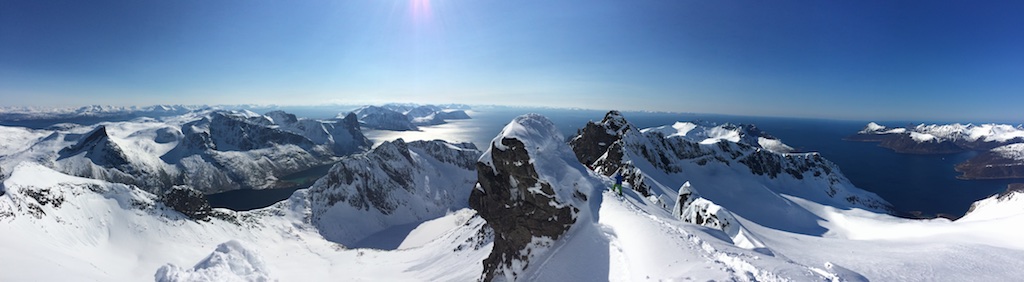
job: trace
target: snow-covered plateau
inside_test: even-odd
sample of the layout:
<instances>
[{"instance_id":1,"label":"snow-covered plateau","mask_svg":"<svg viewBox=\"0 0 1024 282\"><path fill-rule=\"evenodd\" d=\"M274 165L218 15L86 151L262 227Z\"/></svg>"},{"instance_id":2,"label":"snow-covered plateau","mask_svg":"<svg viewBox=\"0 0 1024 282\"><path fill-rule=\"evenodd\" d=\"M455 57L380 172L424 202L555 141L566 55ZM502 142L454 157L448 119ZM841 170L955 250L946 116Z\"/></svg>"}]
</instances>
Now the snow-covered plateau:
<instances>
[{"instance_id":1,"label":"snow-covered plateau","mask_svg":"<svg viewBox=\"0 0 1024 282\"><path fill-rule=\"evenodd\" d=\"M202 111L158 119L151 118L40 130L0 126L0 281L325 281L348 280L401 281L466 281L481 280L570 281L707 280L722 281L1005 281L1024 276L1024 200L1024 189L1017 187L977 202L961 219L906 219L889 215L891 206L883 199L852 184L836 165L815 153L795 153L780 140L750 126L685 122L645 129L637 128L615 110L566 138L545 116L530 114L515 118L483 149L468 143L393 140L366 149L348 125L357 124L356 114L334 121L304 121L284 113ZM232 174L239 169L322 164L321 160L336 162L327 175L270 207L241 212L209 207L193 185L175 183L168 188L154 188L150 182L118 177L205 167L188 175L226 174L236 181L262 184L274 171ZM617 174L624 177L623 194L609 191Z\"/></svg>"}]
</instances>

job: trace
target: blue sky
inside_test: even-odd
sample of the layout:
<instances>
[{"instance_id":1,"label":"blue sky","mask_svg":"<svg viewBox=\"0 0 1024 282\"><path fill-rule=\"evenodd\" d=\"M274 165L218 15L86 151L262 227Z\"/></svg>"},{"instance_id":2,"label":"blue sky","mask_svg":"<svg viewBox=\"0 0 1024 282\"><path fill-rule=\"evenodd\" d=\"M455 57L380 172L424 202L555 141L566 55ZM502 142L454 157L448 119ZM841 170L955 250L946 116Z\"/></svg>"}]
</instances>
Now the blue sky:
<instances>
[{"instance_id":1,"label":"blue sky","mask_svg":"<svg viewBox=\"0 0 1024 282\"><path fill-rule=\"evenodd\" d=\"M496 104L854 119L995 120L1020 122L1024 93L1024 1L625 1L359 0L337 1L0 1L0 106L47 106L185 104L351 104L397 102Z\"/></svg>"}]
</instances>

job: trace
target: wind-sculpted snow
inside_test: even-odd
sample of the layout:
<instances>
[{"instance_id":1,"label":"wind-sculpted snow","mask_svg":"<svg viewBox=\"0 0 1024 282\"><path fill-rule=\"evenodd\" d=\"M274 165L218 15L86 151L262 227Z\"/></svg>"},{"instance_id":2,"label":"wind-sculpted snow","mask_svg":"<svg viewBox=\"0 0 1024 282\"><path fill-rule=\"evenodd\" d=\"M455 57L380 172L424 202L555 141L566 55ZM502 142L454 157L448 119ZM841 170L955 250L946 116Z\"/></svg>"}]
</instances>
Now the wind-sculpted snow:
<instances>
[{"instance_id":1,"label":"wind-sculpted snow","mask_svg":"<svg viewBox=\"0 0 1024 282\"><path fill-rule=\"evenodd\" d=\"M680 219L684 222L700 225L720 230L726 233L732 240L733 244L740 247L750 249L764 249L765 245L753 236L751 232L742 227L741 223L726 209L706 199L702 198L687 181L679 190L676 203L672 210L672 214Z\"/></svg>"},{"instance_id":2,"label":"wind-sculpted snow","mask_svg":"<svg viewBox=\"0 0 1024 282\"><path fill-rule=\"evenodd\" d=\"M158 269L154 280L159 282L196 281L218 282L225 281L273 281L263 261L258 253L240 242L232 240L221 244L207 257L191 268L185 268L171 264L165 265Z\"/></svg>"},{"instance_id":3,"label":"wind-sculpted snow","mask_svg":"<svg viewBox=\"0 0 1024 282\"><path fill-rule=\"evenodd\" d=\"M419 222L442 216L447 212L467 207L469 193L476 180L474 168L468 165L479 157L480 153L471 143L453 144L442 141L418 141L407 143L401 139L385 142L369 152L344 158L333 167L330 172L310 188L313 221L325 238L346 245L351 245L375 233L390 227Z\"/></svg>"},{"instance_id":4,"label":"wind-sculpted snow","mask_svg":"<svg viewBox=\"0 0 1024 282\"><path fill-rule=\"evenodd\" d=\"M593 224L593 213L590 198L599 191L601 183L587 172L576 160L571 150L551 121L541 115L529 114L515 118L493 140L477 164L478 182L470 197L470 207L475 208L494 230L495 234L494 246L490 255L484 262L483 280L510 280L525 279L523 275L530 267L536 268L537 261L544 261L550 249L564 237L576 223Z\"/></svg>"}]
</instances>

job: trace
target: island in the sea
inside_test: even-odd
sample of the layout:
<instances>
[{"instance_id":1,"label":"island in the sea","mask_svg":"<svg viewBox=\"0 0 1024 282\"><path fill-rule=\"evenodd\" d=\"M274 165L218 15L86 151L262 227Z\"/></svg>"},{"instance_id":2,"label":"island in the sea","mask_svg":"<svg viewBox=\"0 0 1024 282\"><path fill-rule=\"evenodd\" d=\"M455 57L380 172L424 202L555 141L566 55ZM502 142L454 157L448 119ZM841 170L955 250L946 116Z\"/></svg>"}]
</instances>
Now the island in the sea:
<instances>
[{"instance_id":1,"label":"island in the sea","mask_svg":"<svg viewBox=\"0 0 1024 282\"><path fill-rule=\"evenodd\" d=\"M983 124L979 125L967 124L924 125L890 128L871 121L865 128L854 135L847 137L847 141L879 142L879 146L890 149L898 153L915 154L952 154L967 151L977 151L981 154L955 166L957 172L963 173L957 178L966 179L997 179L1024 178L1024 126L1015 126L1004 124Z\"/></svg>"}]
</instances>

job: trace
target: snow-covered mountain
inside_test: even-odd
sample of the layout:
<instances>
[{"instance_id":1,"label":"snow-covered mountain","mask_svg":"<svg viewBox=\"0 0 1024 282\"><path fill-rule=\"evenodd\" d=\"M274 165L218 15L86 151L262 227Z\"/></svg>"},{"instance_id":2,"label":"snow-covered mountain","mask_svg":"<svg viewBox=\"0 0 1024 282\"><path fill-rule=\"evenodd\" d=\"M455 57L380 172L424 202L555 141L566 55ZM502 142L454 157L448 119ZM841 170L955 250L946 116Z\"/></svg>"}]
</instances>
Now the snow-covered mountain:
<instances>
[{"instance_id":1,"label":"snow-covered mountain","mask_svg":"<svg viewBox=\"0 0 1024 282\"><path fill-rule=\"evenodd\" d=\"M1024 143L1024 126L1020 125L1016 126L1005 124L983 124L979 125L969 124L933 124L929 125L921 124L911 127L890 128L871 122L862 130L846 139L854 141L881 142L880 146L888 148L901 153L926 154L941 154L954 153L967 150L985 151L1003 145L1017 143Z\"/></svg>"},{"instance_id":2,"label":"snow-covered mountain","mask_svg":"<svg viewBox=\"0 0 1024 282\"><path fill-rule=\"evenodd\" d=\"M48 148L51 154L80 143L78 158L116 144L130 164L139 148L173 150L184 137L183 130L158 133L169 121L104 123L105 138L97 127L77 128L51 138L70 140L49 147L39 146L54 132L3 128L18 135L3 140L36 142L29 146L0 146L17 157L0 159L4 175L0 185L0 281L102 280L107 281L241 281L264 280L299 281L367 280L464 281L480 279L542 281L714 280L719 281L1003 281L1024 275L1024 245L1015 226L1024 226L1024 198L1017 188L981 201L962 219L903 219L886 214L884 201L849 184L836 166L812 153L779 153L741 139L690 140L685 133L670 137L664 130L639 130L614 111L599 122L588 123L569 144L546 117L526 114L510 122L482 153L466 143L389 141L368 152L341 157L333 169L311 188L297 190L290 198L266 208L243 212L208 208L193 188L181 184L163 195L147 192L147 187L72 176L50 168L47 160L23 152ZM245 128L243 138L209 138L203 143L218 148L260 148L282 131L288 116L235 112L228 115L275 130ZM617 170L633 173L622 196L606 190L614 182L608 175ZM400 242L387 249L358 248L370 241L391 238ZM132 132L175 143L133 142ZM195 133L206 132L203 122L193 124ZM174 124L195 123L196 118L183 118ZM328 154L331 149L305 138ZM592 170L579 161L589 158Z\"/></svg>"},{"instance_id":3,"label":"snow-covered mountain","mask_svg":"<svg viewBox=\"0 0 1024 282\"><path fill-rule=\"evenodd\" d=\"M371 128L398 131L419 130L418 126L438 125L446 123L446 120L463 119L471 119L462 107L454 108L459 105L438 106L434 105L400 104L386 104L382 106L363 106L353 111L363 125Z\"/></svg>"},{"instance_id":4,"label":"snow-covered mountain","mask_svg":"<svg viewBox=\"0 0 1024 282\"><path fill-rule=\"evenodd\" d=\"M326 239L346 245L352 245L375 233L391 227L421 222L443 216L447 213L467 207L469 193L476 181L474 164L480 153L472 143L453 144L442 141L416 141L407 143L400 139L384 142L369 152L344 158L333 167L329 173L308 189L312 208L312 221L319 229Z\"/></svg>"},{"instance_id":5,"label":"snow-covered mountain","mask_svg":"<svg viewBox=\"0 0 1024 282\"><path fill-rule=\"evenodd\" d=\"M42 108L20 107L0 107L0 120L20 121L27 120L53 120L83 118L104 118L109 119L143 117L159 117L179 115L194 111L208 109L208 106L198 105L157 105L144 107L132 106L110 106L93 105L76 108Z\"/></svg>"},{"instance_id":6,"label":"snow-covered mountain","mask_svg":"<svg viewBox=\"0 0 1024 282\"><path fill-rule=\"evenodd\" d=\"M360 123L364 126L376 129L391 130L396 131L419 130L417 126L413 124L403 113L386 108L377 106L365 106L357 109L352 112L357 116Z\"/></svg>"},{"instance_id":7,"label":"snow-covered mountain","mask_svg":"<svg viewBox=\"0 0 1024 282\"><path fill-rule=\"evenodd\" d=\"M611 111L599 122L588 123L570 142L578 159L602 175L609 176L619 173L623 175L627 185L644 196L663 203L667 207L673 207L678 189L687 181L706 198L720 205L728 207L735 213L746 218L774 228L793 228L807 232L821 232L814 216L779 194L789 195L832 206L886 212L890 205L875 194L857 188L844 176L836 165L815 153L781 153L762 146L769 143L773 147L787 146L777 139L751 134L758 131L747 131L741 139L734 130L727 134L708 135L703 132L713 132L721 128L694 127L692 123L677 123L671 127L659 127L641 130L632 125L618 111ZM751 198L761 199L761 204L745 205ZM732 138L714 138L725 135Z\"/></svg>"},{"instance_id":8,"label":"snow-covered mountain","mask_svg":"<svg viewBox=\"0 0 1024 282\"><path fill-rule=\"evenodd\" d=\"M913 127L897 128L890 128L871 122L857 134L846 138L853 141L880 142L880 146L902 153L927 154L944 154L961 152L966 150L981 151L978 155L955 166L956 171L962 173L958 178L965 179L993 179L1024 178L1024 162L1020 156L1024 154L1024 125L1013 126L1004 124L984 124L980 125L966 124L927 125L921 124Z\"/></svg>"},{"instance_id":9,"label":"snow-covered mountain","mask_svg":"<svg viewBox=\"0 0 1024 282\"><path fill-rule=\"evenodd\" d=\"M783 143L776 138L760 130L755 125L742 125L726 124L718 125L713 123L702 121L695 122L677 122L672 125L643 129L642 132L658 132L669 138L677 136L687 140L704 144L711 144L716 143L720 140L723 140L735 143L742 143L766 149L775 152L785 153L794 152L793 148Z\"/></svg>"},{"instance_id":10,"label":"snow-covered mountain","mask_svg":"<svg viewBox=\"0 0 1024 282\"><path fill-rule=\"evenodd\" d=\"M105 122L92 126L72 126L51 130L32 130L4 127L6 132L18 137L11 137L24 144L19 147L12 148L0 157L0 166L9 169L24 161L36 162L68 174L134 185L158 194L175 185L187 185L205 193L211 193L243 188L261 189L278 186L277 177L332 162L340 156L366 150L371 144L360 131L354 116L338 121L294 120L277 123L270 117L244 111L211 110L158 119L142 118L120 122ZM272 115L285 115L279 112Z\"/></svg>"}]
</instances>

